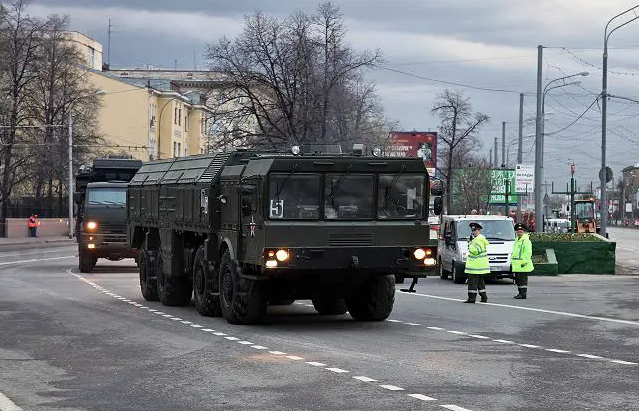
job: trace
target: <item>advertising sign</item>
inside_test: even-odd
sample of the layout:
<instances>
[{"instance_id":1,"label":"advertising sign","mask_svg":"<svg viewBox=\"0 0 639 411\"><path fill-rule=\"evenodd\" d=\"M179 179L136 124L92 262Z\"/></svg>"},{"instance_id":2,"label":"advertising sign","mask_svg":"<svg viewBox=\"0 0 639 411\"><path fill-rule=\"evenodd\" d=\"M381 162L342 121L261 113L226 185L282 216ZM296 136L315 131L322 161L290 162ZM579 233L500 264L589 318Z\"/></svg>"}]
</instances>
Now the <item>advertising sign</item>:
<instances>
[{"instance_id":1,"label":"advertising sign","mask_svg":"<svg viewBox=\"0 0 639 411\"><path fill-rule=\"evenodd\" d=\"M515 187L515 170L509 169L491 169L491 184L490 195L488 203L491 204L497 204L501 205L506 204L506 193L510 193L508 196L508 205L517 205L517 197Z\"/></svg>"},{"instance_id":2,"label":"advertising sign","mask_svg":"<svg viewBox=\"0 0 639 411\"><path fill-rule=\"evenodd\" d=\"M412 132L390 132L390 140L386 150L386 155L390 157L421 157L428 171L429 175L435 175L436 162L437 132L420 132L414 131Z\"/></svg>"}]
</instances>

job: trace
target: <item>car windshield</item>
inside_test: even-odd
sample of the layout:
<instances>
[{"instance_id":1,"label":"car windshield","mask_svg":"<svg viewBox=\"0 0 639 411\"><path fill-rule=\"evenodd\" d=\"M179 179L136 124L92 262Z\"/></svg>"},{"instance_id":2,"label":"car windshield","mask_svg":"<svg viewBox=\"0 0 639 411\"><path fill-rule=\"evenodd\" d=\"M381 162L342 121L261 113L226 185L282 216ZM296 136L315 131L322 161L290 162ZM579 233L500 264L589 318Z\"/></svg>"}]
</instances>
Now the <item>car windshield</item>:
<instances>
[{"instance_id":1,"label":"car windshield","mask_svg":"<svg viewBox=\"0 0 639 411\"><path fill-rule=\"evenodd\" d=\"M590 219L594 218L594 210L593 203L589 202L575 202L575 213L577 219Z\"/></svg>"},{"instance_id":2,"label":"car windshield","mask_svg":"<svg viewBox=\"0 0 639 411\"><path fill-rule=\"evenodd\" d=\"M326 174L324 191L325 201L325 215L326 219L338 219L342 220L359 219L373 219L373 210L374 194L373 196L374 178L372 175L354 175L346 173L342 174Z\"/></svg>"},{"instance_id":3,"label":"car windshield","mask_svg":"<svg viewBox=\"0 0 639 411\"><path fill-rule=\"evenodd\" d=\"M483 227L481 233L489 240L498 240L511 241L515 239L515 233L512 221L508 220L484 220L479 219L471 221L477 222ZM471 232L469 225L471 220L458 221L457 223L458 240L466 240L470 238Z\"/></svg>"},{"instance_id":4,"label":"car windshield","mask_svg":"<svg viewBox=\"0 0 639 411\"><path fill-rule=\"evenodd\" d=\"M378 203L378 217L382 219L409 219L420 218L423 216L424 194L424 175L404 175L380 175L379 180Z\"/></svg>"},{"instance_id":5,"label":"car windshield","mask_svg":"<svg viewBox=\"0 0 639 411\"><path fill-rule=\"evenodd\" d=\"M269 218L274 219L319 219L320 194L320 178L319 174L271 174L269 178Z\"/></svg>"},{"instance_id":6,"label":"car windshield","mask_svg":"<svg viewBox=\"0 0 639 411\"><path fill-rule=\"evenodd\" d=\"M98 188L88 189L87 198L87 205L118 205L124 206L126 203L126 188Z\"/></svg>"}]
</instances>

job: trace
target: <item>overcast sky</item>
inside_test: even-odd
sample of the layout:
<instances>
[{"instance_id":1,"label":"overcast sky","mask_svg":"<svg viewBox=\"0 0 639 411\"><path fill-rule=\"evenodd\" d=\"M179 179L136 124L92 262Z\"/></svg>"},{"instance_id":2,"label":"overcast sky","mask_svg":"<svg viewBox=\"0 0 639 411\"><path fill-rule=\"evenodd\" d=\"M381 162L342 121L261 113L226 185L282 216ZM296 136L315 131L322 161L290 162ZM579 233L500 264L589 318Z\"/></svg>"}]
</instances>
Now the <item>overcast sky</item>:
<instances>
[{"instance_id":1,"label":"overcast sky","mask_svg":"<svg viewBox=\"0 0 639 411\"><path fill-rule=\"evenodd\" d=\"M506 122L507 144L518 136L519 92L525 92L525 119L535 116L537 45L544 45L543 82L584 71L591 73L579 86L562 87L547 95L546 106L545 177L564 188L569 176L569 162L575 161L579 184L598 180L597 173L601 166L601 116L595 95L601 92L604 26L611 17L636 5L636 0L539 0L533 1L489 0L339 0L332 2L341 8L348 25L348 40L357 49L382 49L387 67L369 72L368 77L376 82L388 116L399 121L405 130L435 130L439 122L429 114L435 96L446 88L463 90L471 98L474 109L488 114L492 121L480 131L486 157L495 137L499 138L500 163L502 121ZM317 9L318 1L256 0L35 0L30 8L33 14L65 13L70 15L72 29L84 32L104 44L106 61L108 17L114 26L111 41L111 65L115 68L153 66L173 68L176 61L179 68L206 68L203 54L207 44L222 36L235 36L242 30L243 16L257 10L284 17L299 9L310 13ZM615 32L609 42L609 94L639 100L639 19ZM608 103L608 163L618 177L623 167L639 162L639 104L626 100L614 99ZM524 139L524 163L534 164L533 138ZM534 120L523 129L526 136L534 133ZM511 163L517 153L515 142L509 146ZM442 82L460 83L456 87Z\"/></svg>"}]
</instances>

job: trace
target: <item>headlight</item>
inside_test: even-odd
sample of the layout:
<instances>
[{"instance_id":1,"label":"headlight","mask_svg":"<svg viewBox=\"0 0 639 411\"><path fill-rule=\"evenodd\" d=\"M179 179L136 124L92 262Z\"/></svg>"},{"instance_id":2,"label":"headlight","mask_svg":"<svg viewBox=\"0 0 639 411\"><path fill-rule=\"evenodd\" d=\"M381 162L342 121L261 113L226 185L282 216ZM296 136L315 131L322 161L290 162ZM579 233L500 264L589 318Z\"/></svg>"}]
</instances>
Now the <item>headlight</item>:
<instances>
[{"instance_id":1,"label":"headlight","mask_svg":"<svg viewBox=\"0 0 639 411\"><path fill-rule=\"evenodd\" d=\"M277 251L275 257L276 255L277 260L281 262L286 261L289 257L289 253L285 250L281 249Z\"/></svg>"},{"instance_id":2,"label":"headlight","mask_svg":"<svg viewBox=\"0 0 639 411\"><path fill-rule=\"evenodd\" d=\"M432 266L436 265L436 260L433 258L428 258L424 259L424 265L428 266Z\"/></svg>"},{"instance_id":3,"label":"headlight","mask_svg":"<svg viewBox=\"0 0 639 411\"><path fill-rule=\"evenodd\" d=\"M414 251L414 256L417 260L421 260L425 258L426 256L426 252L424 249L420 248L419 248Z\"/></svg>"},{"instance_id":4,"label":"headlight","mask_svg":"<svg viewBox=\"0 0 639 411\"><path fill-rule=\"evenodd\" d=\"M95 230L97 227L97 223L92 221L88 221L86 226L87 230Z\"/></svg>"}]
</instances>

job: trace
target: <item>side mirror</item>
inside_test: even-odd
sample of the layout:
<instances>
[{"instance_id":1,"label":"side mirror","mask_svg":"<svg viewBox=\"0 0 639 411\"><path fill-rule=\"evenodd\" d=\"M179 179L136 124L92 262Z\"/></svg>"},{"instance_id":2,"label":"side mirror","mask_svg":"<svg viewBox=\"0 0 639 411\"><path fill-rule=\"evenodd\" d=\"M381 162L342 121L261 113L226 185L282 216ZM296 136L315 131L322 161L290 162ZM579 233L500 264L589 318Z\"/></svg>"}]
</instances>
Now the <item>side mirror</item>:
<instances>
[{"instance_id":1,"label":"side mirror","mask_svg":"<svg viewBox=\"0 0 639 411\"><path fill-rule=\"evenodd\" d=\"M433 186L432 188L431 186L430 192L432 196L442 196L444 192L442 187L440 186Z\"/></svg>"},{"instance_id":2,"label":"side mirror","mask_svg":"<svg viewBox=\"0 0 639 411\"><path fill-rule=\"evenodd\" d=\"M242 202L241 207L243 216L249 216L252 214L253 208L252 204L249 198L242 198Z\"/></svg>"},{"instance_id":3,"label":"side mirror","mask_svg":"<svg viewBox=\"0 0 639 411\"><path fill-rule=\"evenodd\" d=\"M442 213L443 207L443 202L442 197L435 197L434 200L433 206L433 210L435 215L439 215Z\"/></svg>"}]
</instances>

